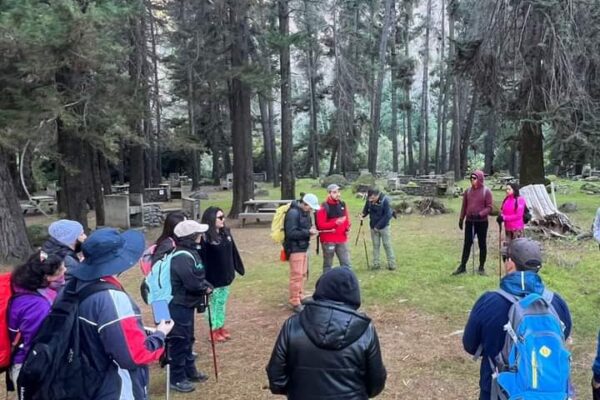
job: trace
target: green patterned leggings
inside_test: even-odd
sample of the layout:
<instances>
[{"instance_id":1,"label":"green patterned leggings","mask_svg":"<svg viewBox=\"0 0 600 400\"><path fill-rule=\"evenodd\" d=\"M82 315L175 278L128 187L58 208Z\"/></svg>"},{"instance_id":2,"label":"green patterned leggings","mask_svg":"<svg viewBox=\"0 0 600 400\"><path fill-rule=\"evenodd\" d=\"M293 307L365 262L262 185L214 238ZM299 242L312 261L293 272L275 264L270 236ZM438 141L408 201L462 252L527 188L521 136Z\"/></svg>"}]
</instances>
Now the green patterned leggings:
<instances>
[{"instance_id":1,"label":"green patterned leggings","mask_svg":"<svg viewBox=\"0 0 600 400\"><path fill-rule=\"evenodd\" d=\"M230 286L215 288L212 293L210 297L210 305L212 329L215 330L222 328L224 326L226 314L226 306L227 302L230 292ZM206 317L208 318L208 313L205 313Z\"/></svg>"}]
</instances>

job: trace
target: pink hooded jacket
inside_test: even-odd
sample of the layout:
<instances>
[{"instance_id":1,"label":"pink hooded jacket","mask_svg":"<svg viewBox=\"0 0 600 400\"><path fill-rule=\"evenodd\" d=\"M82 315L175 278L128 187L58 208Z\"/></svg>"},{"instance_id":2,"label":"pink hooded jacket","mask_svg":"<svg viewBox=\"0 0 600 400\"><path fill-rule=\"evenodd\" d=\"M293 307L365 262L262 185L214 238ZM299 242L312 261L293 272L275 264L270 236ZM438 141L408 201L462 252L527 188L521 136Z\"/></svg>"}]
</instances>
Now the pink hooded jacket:
<instances>
[{"instance_id":1,"label":"pink hooded jacket","mask_svg":"<svg viewBox=\"0 0 600 400\"><path fill-rule=\"evenodd\" d=\"M513 194L507 196L504 200L502 204L501 214L503 218L505 225L505 231L516 231L524 229L523 217L525 209L526 203L525 199L521 196L515 199ZM515 209L515 201L517 202Z\"/></svg>"}]
</instances>

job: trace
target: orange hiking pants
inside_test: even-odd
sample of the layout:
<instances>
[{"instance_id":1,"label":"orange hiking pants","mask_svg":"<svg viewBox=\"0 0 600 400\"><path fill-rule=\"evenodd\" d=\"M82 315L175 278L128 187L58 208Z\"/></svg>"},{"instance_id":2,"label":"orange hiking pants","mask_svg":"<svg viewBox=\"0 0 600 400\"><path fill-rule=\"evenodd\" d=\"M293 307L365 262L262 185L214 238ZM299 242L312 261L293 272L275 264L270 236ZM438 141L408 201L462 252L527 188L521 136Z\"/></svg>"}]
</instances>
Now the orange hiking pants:
<instances>
[{"instance_id":1,"label":"orange hiking pants","mask_svg":"<svg viewBox=\"0 0 600 400\"><path fill-rule=\"evenodd\" d=\"M295 306L300 305L303 294L304 281L307 277L308 261L308 257L306 251L301 253L291 253L289 257L290 272L289 285L289 301L290 305Z\"/></svg>"}]
</instances>

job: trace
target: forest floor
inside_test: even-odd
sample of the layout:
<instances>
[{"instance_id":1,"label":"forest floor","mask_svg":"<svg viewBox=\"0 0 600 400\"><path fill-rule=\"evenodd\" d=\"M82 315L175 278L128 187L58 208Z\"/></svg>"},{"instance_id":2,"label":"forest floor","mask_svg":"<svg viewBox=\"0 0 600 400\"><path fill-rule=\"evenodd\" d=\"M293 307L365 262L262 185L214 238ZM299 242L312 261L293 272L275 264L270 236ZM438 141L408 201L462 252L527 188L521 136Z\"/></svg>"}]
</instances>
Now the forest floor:
<instances>
[{"instance_id":1,"label":"forest floor","mask_svg":"<svg viewBox=\"0 0 600 400\"><path fill-rule=\"evenodd\" d=\"M362 200L354 199L349 191L342 193L351 213L354 225L350 234L352 263L360 282L363 302L361 310L372 318L379 335L388 376L386 387L379 399L474 399L478 398L479 362L474 361L462 349L462 331L472 305L483 292L496 289L498 282L498 230L495 222L489 222L487 276L465 275L451 278L450 273L456 268L462 246L462 234L457 227L457 214L460 208L459 199L444 199L452 213L433 217L414 215L402 216L392 222L392 236L398 262L397 271L368 271L361 236L358 246L354 246L359 224L354 217L362 206ZM226 324L232 333L232 340L216 346L219 369L219 382L215 382L207 323L202 315L196 316L196 339L195 350L199 353L198 366L211 376L209 381L198 386L196 392L189 394L171 394L176 399L277 399L268 390L265 368L281 325L292 314L286 306L287 298L288 265L279 261L279 247L270 240L268 224L252 224L239 229L237 221L228 221L246 267L246 275L235 279L232 287ZM548 286L566 299L573 315L572 376L580 399L588 399L591 365L596 349L596 337L600 323L598 308L600 304L600 276L597 272L598 246L591 241L549 240L543 242L545 262L540 274ZM578 211L569 215L578 226L588 230L599 202L597 197L582 194L578 190L579 183L565 183L565 191L557 195L559 204L569 200L578 204ZM146 324L151 321L150 308L142 304L138 291L141 276L138 268L134 267L122 276L125 286L142 307ZM150 392L153 399L164 398L165 372L153 365ZM315 255L314 245L310 250L310 276L304 287L310 295L320 273L322 259ZM218 205L226 209L230 205L231 193L217 192L201 205L203 209L209 205ZM326 193L309 181L300 181L297 191L313 191L322 199ZM148 242L158 237L159 229L145 231ZM36 217L27 217L27 225L45 223ZM494 190L495 202L501 201L504 193ZM367 230L365 238L371 261L371 244ZM277 198L277 192L272 189L271 198Z\"/></svg>"}]
</instances>

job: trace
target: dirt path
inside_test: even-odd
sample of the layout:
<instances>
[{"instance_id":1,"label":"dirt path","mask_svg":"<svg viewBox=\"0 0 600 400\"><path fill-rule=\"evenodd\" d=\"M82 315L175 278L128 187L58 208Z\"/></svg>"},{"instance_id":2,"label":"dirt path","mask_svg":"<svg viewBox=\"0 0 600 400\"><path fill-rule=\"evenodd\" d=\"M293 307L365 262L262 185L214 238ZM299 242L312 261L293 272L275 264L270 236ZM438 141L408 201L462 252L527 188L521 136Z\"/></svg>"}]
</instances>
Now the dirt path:
<instances>
[{"instance_id":1,"label":"dirt path","mask_svg":"<svg viewBox=\"0 0 600 400\"><path fill-rule=\"evenodd\" d=\"M388 371L388 379L385 391L377 398L386 399L472 399L477 397L478 364L466 357L462 349L460 333L454 332L445 318L428 316L400 304L393 309L376 306L364 309L373 319L379 335L385 364ZM261 296L252 296L248 290L234 290L229 304L227 324L233 335L232 341L217 345L219 369L219 382L215 383L206 321L201 316L197 317L197 337L196 350L200 353L199 364L200 368L211 375L211 379L197 388L197 394L177 395L173 398L206 398L227 400L242 399L276 399L281 397L270 395L265 370L275 340L282 324L291 313L286 308L266 302ZM243 256L248 269L257 268L273 261L264 259L275 254L273 245L262 240L267 233L265 228L235 229L234 236L239 247L244 252ZM164 373L155 369L152 380L153 398L160 398L164 392ZM282 280L281 284L284 289L287 282Z\"/></svg>"}]
</instances>

